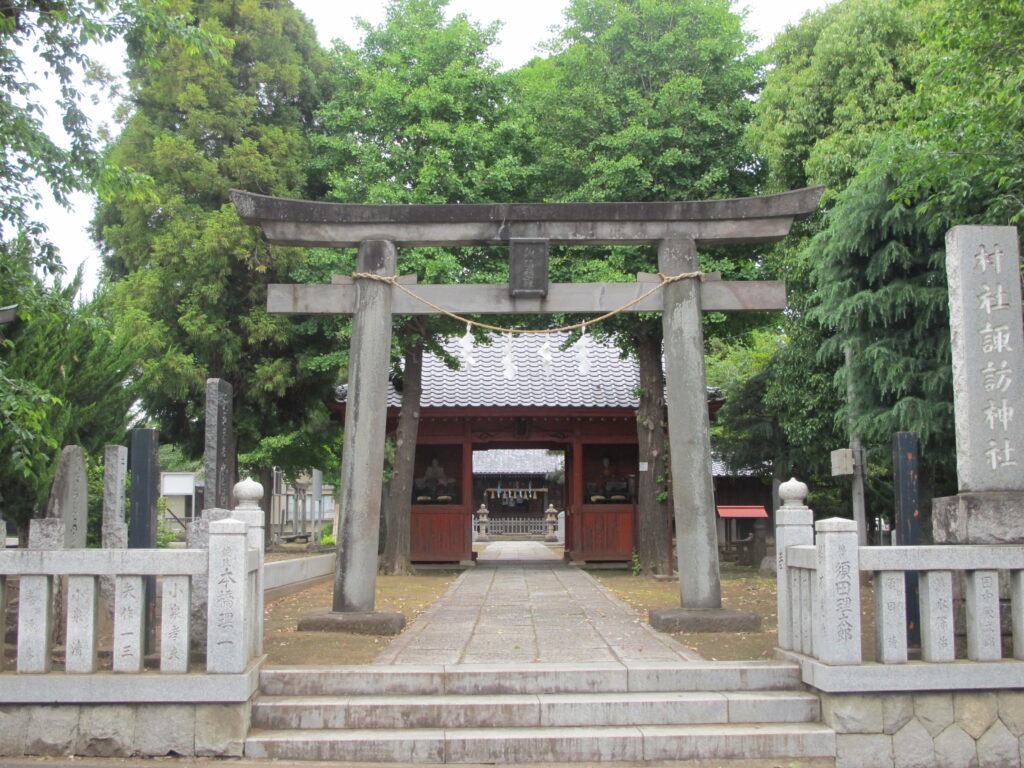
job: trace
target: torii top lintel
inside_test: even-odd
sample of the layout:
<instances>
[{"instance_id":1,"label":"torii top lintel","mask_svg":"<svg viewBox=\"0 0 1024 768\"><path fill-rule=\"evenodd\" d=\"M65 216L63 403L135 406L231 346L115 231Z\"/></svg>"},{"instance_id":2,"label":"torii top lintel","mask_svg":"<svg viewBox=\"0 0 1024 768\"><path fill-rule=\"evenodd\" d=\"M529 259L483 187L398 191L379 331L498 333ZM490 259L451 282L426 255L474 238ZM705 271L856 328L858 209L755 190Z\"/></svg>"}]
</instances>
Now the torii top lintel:
<instances>
[{"instance_id":1,"label":"torii top lintel","mask_svg":"<svg viewBox=\"0 0 1024 768\"><path fill-rule=\"evenodd\" d=\"M232 198L243 222L260 226L272 244L313 247L355 247L365 240L388 240L400 247L434 246L506 245L517 239L542 239L554 245L649 244L680 237L694 240L698 244L733 244L776 241L787 235L794 220L806 218L815 211L824 187L816 186L768 196L702 201L658 202L396 205L352 204L309 201L272 197L232 189Z\"/></svg>"}]
</instances>

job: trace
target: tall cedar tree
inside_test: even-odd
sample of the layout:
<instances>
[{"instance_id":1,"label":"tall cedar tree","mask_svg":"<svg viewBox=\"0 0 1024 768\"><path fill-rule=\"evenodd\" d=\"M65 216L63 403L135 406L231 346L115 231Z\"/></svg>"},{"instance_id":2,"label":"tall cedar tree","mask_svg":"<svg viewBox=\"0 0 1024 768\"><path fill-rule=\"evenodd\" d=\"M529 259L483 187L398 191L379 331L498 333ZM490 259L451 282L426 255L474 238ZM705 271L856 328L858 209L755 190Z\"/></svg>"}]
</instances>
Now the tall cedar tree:
<instances>
[{"instance_id":1,"label":"tall cedar tree","mask_svg":"<svg viewBox=\"0 0 1024 768\"><path fill-rule=\"evenodd\" d=\"M602 201L645 201L723 198L755 194L755 165L740 141L749 117L758 74L748 50L750 40L727 0L573 0L566 10L566 23L550 46L552 56L532 62L520 72L525 104L536 125L532 150L538 162L533 197L549 200ZM638 412L639 459L653 469L640 474L638 486L639 533L636 552L644 572L668 573L665 541L670 532L671 513L664 501L665 428L661 322L658 316L623 315L594 330L610 338L626 353L636 357L640 367L640 402ZM656 255L652 248L564 249L554 255L552 269L556 277L569 280L630 281L638 271L657 272ZM753 277L758 272L753 258L702 254L702 267L721 270L729 277Z\"/></svg>"},{"instance_id":2,"label":"tall cedar tree","mask_svg":"<svg viewBox=\"0 0 1024 768\"><path fill-rule=\"evenodd\" d=\"M762 159L767 191L776 192L812 184L826 184L822 207L830 209L875 148L884 141L915 96L916 78L922 66L920 35L923 23L921 11L900 0L849 0L809 14L778 36L765 53L770 68L746 135L750 146ZM829 484L828 451L848 441L842 357L818 354L835 330L807 320L807 315L819 302L816 268L821 255L806 243L825 225L822 215L796 226L793 237L775 246L765 259L769 270L788 282L790 310L781 318L780 345L770 360L732 393L720 414L724 432L719 445L727 459L752 468L772 468L776 482L790 471Z\"/></svg>"},{"instance_id":3,"label":"tall cedar tree","mask_svg":"<svg viewBox=\"0 0 1024 768\"><path fill-rule=\"evenodd\" d=\"M857 387L856 418L862 432L882 448L895 430L913 430L920 435L924 464L921 478L939 494L956 491L952 389L944 259L944 232L955 224L1014 224L1024 219L1024 154L1021 150L1022 131L1020 73L1024 11L1019 3L947 0L928 8L923 31L923 66L917 78L915 96L903 111L900 126L882 143L841 196L827 226L807 250L815 254L814 275L818 299L812 318L835 336L821 347L824 355L848 344L854 351L854 363L848 373Z\"/></svg>"},{"instance_id":4,"label":"tall cedar tree","mask_svg":"<svg viewBox=\"0 0 1024 768\"><path fill-rule=\"evenodd\" d=\"M331 57L330 98L318 112L323 132L315 138L315 167L327 182L329 199L351 203L464 203L521 201L525 175L520 148L525 127L510 107L511 76L500 73L489 53L497 27L481 28L461 13L446 21L447 0L392 0L381 26L362 25L364 37L357 48L339 43ZM392 477L385 487L383 508L385 539L381 568L386 573L404 573L409 563L409 531L423 353L428 350L443 355L440 345L445 337L465 330L448 319L421 316L395 318L395 380L401 383L402 399ZM402 249L398 264L401 274L415 273L423 283L496 282L508 275L503 252L480 248L446 249Z\"/></svg>"},{"instance_id":5,"label":"tall cedar tree","mask_svg":"<svg viewBox=\"0 0 1024 768\"><path fill-rule=\"evenodd\" d=\"M228 195L231 188L287 197L318 197L320 190L308 180L309 141L325 61L311 25L287 0L177 0L176 6L200 27L225 38L221 61L194 57L184 45L164 45L155 61L136 56L140 40L129 36L129 100L127 121L110 154L114 165L149 177L145 196L115 194L100 206L95 224L120 325L133 335L140 358L139 381L144 411L158 422L163 437L196 456L202 448L205 380L211 376L232 383L238 451L257 451L264 461L291 467L314 464L311 452L280 435L294 435L335 381L340 358L330 353L330 323L266 314L266 284L289 281L291 273L305 266L304 250L270 247L257 230L240 222Z\"/></svg>"}]
</instances>

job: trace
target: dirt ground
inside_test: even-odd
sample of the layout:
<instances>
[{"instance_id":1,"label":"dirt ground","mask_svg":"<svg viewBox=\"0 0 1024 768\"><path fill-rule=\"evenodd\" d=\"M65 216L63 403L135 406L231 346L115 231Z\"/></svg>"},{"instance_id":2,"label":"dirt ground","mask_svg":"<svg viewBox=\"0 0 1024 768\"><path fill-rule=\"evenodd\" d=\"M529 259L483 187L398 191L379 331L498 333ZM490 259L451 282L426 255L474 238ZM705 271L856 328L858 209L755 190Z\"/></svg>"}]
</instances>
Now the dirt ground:
<instances>
[{"instance_id":1,"label":"dirt ground","mask_svg":"<svg viewBox=\"0 0 1024 768\"><path fill-rule=\"evenodd\" d=\"M771 658L777 641L776 598L775 579L758 576L756 569L722 563L722 591L723 607L756 613L762 617L762 631L754 633L673 633L675 639L708 660L745 660ZM591 573L622 600L645 615L652 608L679 607L679 586L677 580L659 580L633 575L627 570L617 571L598 571Z\"/></svg>"},{"instance_id":2,"label":"dirt ground","mask_svg":"<svg viewBox=\"0 0 1024 768\"><path fill-rule=\"evenodd\" d=\"M776 579L759 576L756 569L723 562L721 566L722 603L725 608L752 612L762 616L762 630L756 633L672 633L675 639L708 660L753 660L773 657L777 639L777 606ZM677 580L658 580L633 575L628 571L599 571L592 574L624 601L645 615L650 608L678 607L679 603L679 586ZM873 592L869 585L862 588L861 600L862 612L862 646L864 660L874 660Z\"/></svg>"},{"instance_id":3,"label":"dirt ground","mask_svg":"<svg viewBox=\"0 0 1024 768\"><path fill-rule=\"evenodd\" d=\"M391 641L390 637L314 632L297 632L295 628L300 615L330 606L332 584L327 582L266 605L265 649L271 664L368 664ZM749 660L772 657L777 637L775 580L758 576L756 570L724 564L722 568L723 605L728 608L750 611L763 616L763 629L757 633L676 633L677 640L707 659ZM412 577L378 576L377 609L383 611L400 611L411 621L441 595L459 574L452 571L424 571ZM650 608L679 606L678 582L635 576L624 570L592 570L591 574L644 616Z\"/></svg>"},{"instance_id":4,"label":"dirt ground","mask_svg":"<svg viewBox=\"0 0 1024 768\"><path fill-rule=\"evenodd\" d=\"M390 643L393 637L321 632L298 632L296 628L300 615L330 607L333 583L328 580L321 584L271 602L265 606L264 648L270 665L334 664L341 665L371 663L378 653ZM447 570L429 570L410 576L377 576L376 610L384 612L401 612L409 623L438 598L458 576L458 572Z\"/></svg>"}]
</instances>

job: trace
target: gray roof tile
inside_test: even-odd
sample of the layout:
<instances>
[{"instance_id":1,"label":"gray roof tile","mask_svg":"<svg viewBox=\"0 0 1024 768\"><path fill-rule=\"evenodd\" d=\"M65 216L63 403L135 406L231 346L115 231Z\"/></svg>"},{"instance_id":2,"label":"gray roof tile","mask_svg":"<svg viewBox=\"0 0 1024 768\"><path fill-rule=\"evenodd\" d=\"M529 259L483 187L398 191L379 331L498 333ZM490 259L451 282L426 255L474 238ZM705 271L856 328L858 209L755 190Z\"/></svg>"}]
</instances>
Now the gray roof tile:
<instances>
[{"instance_id":1,"label":"gray roof tile","mask_svg":"<svg viewBox=\"0 0 1024 768\"><path fill-rule=\"evenodd\" d=\"M552 454L543 449L490 449L486 450L473 450L473 474L546 474L564 469L564 455L559 453Z\"/></svg>"},{"instance_id":2,"label":"gray roof tile","mask_svg":"<svg viewBox=\"0 0 1024 768\"><path fill-rule=\"evenodd\" d=\"M517 335L512 338L513 358L518 373L513 380L504 379L502 358L505 353L507 337L495 337L490 345L476 345L473 354L477 363L472 370L451 370L435 355L424 356L422 407L568 407L635 408L638 400L634 394L639 378L635 358L621 359L619 350L613 347L599 345L591 337L590 354L590 372L585 376L579 375L577 358L574 349L559 350L569 335ZM552 348L551 371L545 373L538 351L545 341L550 341ZM450 339L445 349L461 361L457 339ZM389 406L400 407L401 395L392 387L389 393Z\"/></svg>"}]
</instances>

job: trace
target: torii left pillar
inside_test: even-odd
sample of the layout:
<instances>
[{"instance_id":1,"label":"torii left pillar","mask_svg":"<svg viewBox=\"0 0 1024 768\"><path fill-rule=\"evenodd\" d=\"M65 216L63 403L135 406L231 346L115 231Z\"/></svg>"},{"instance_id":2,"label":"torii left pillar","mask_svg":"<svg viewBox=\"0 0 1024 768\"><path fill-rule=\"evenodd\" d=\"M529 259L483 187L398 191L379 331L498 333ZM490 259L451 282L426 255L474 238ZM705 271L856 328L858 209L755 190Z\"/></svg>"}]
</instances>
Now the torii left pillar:
<instances>
[{"instance_id":1,"label":"torii left pillar","mask_svg":"<svg viewBox=\"0 0 1024 768\"><path fill-rule=\"evenodd\" d=\"M388 382L392 328L392 293L390 284L368 278L356 280L356 311L353 318L341 477L339 538L331 613L304 615L297 626L301 630L320 630L372 632L376 634L397 634L406 623L401 613L374 613L375 590L384 462ZM397 253L393 242L385 240L365 240L359 245L357 272L386 276L396 275Z\"/></svg>"}]
</instances>

